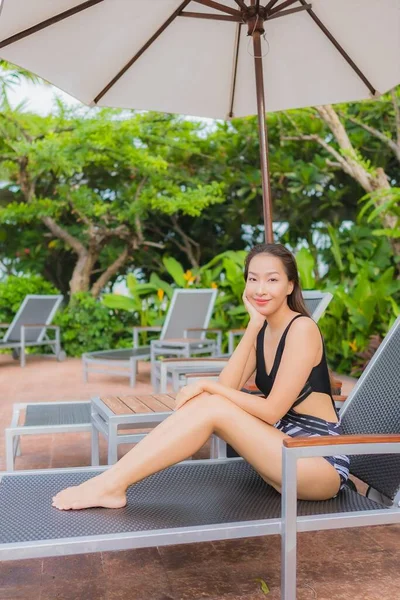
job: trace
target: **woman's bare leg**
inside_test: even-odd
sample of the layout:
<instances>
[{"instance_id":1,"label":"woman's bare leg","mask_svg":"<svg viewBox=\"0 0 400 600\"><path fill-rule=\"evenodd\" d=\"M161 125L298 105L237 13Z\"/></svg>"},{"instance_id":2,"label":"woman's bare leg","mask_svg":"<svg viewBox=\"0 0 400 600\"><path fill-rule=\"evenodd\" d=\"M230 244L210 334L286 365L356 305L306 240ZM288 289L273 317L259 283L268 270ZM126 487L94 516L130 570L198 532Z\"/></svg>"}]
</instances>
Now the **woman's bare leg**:
<instances>
[{"instance_id":1,"label":"woman's bare leg","mask_svg":"<svg viewBox=\"0 0 400 600\"><path fill-rule=\"evenodd\" d=\"M235 448L260 474L269 483L279 491L282 479L282 440L287 436L273 427L244 411L226 398L202 394L189 402L150 432L147 436L107 471L81 485L64 490L54 497L53 506L64 510L103 506L111 508L118 508L126 505L126 491L128 487L150 475L189 457L199 450L214 432ZM340 481L339 476L335 469L324 458L310 458L298 460L298 497L305 499L325 499L331 497L337 492Z\"/></svg>"}]
</instances>

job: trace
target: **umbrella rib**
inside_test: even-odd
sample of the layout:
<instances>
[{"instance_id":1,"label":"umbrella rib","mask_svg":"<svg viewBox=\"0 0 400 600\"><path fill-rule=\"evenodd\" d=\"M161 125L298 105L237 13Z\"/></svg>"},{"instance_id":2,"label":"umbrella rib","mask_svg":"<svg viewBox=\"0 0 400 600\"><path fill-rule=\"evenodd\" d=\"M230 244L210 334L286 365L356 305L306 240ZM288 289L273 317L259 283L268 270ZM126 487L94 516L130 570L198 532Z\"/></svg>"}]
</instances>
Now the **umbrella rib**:
<instances>
[{"instance_id":1,"label":"umbrella rib","mask_svg":"<svg viewBox=\"0 0 400 600\"><path fill-rule=\"evenodd\" d=\"M270 13L266 18L266 21L272 20L277 18L286 16L292 14L305 11L306 10L310 10L310 9L312 5L310 4L306 4L303 6L294 8L286 10L275 12Z\"/></svg>"},{"instance_id":2,"label":"umbrella rib","mask_svg":"<svg viewBox=\"0 0 400 600\"><path fill-rule=\"evenodd\" d=\"M265 9L265 10L267 14L269 10L273 8L278 1L279 0L270 0L266 6Z\"/></svg>"},{"instance_id":3,"label":"umbrella rib","mask_svg":"<svg viewBox=\"0 0 400 600\"><path fill-rule=\"evenodd\" d=\"M286 8L299 1L300 0L286 0L283 2L275 8L271 10L269 14L272 15L279 12L280 11L285 8Z\"/></svg>"},{"instance_id":4,"label":"umbrella rib","mask_svg":"<svg viewBox=\"0 0 400 600\"><path fill-rule=\"evenodd\" d=\"M244 0L234 0L238 6L244 10L247 10L248 8L249 7L245 4Z\"/></svg>"},{"instance_id":5,"label":"umbrella rib","mask_svg":"<svg viewBox=\"0 0 400 600\"><path fill-rule=\"evenodd\" d=\"M231 91L230 106L228 114L230 118L234 117L233 109L236 89L237 74L239 53L241 33L242 24L240 23L237 27L234 56L232 84Z\"/></svg>"},{"instance_id":6,"label":"umbrella rib","mask_svg":"<svg viewBox=\"0 0 400 600\"><path fill-rule=\"evenodd\" d=\"M360 78L370 91L372 95L376 95L376 90L363 73L357 66L351 58L328 29L317 16L312 9L308 9L308 13L313 20L335 47L346 61L352 68ZM299 0L302 5L305 6L307 2L304 0Z\"/></svg>"},{"instance_id":7,"label":"umbrella rib","mask_svg":"<svg viewBox=\"0 0 400 600\"><path fill-rule=\"evenodd\" d=\"M170 16L149 39L135 55L102 90L94 99L92 103L97 104L100 100L111 88L141 56L163 32L175 19L188 4L192 0L184 0L174 12Z\"/></svg>"},{"instance_id":8,"label":"umbrella rib","mask_svg":"<svg viewBox=\"0 0 400 600\"><path fill-rule=\"evenodd\" d=\"M186 17L204 19L222 21L238 22L242 22L242 19L234 16L228 15L220 15L204 13L201 13L185 11L179 14L180 17Z\"/></svg>"},{"instance_id":9,"label":"umbrella rib","mask_svg":"<svg viewBox=\"0 0 400 600\"><path fill-rule=\"evenodd\" d=\"M233 16L239 17L243 16L242 15L241 11L232 8L222 4L213 0L193 0L193 1L210 8L214 8L215 9Z\"/></svg>"},{"instance_id":10,"label":"umbrella rib","mask_svg":"<svg viewBox=\"0 0 400 600\"><path fill-rule=\"evenodd\" d=\"M104 1L105 0L88 0L80 5L58 14L12 36L4 40L0 41L0 49L7 46L33 34L73 15Z\"/></svg>"}]
</instances>

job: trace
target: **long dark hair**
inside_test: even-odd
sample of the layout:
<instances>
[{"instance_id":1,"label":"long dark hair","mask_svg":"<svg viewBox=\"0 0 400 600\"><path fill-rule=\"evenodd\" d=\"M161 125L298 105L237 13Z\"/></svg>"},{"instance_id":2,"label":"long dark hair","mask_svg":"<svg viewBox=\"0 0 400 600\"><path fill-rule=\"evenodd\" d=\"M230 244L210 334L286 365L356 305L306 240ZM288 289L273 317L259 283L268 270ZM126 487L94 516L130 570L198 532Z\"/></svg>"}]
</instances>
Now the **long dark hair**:
<instances>
[{"instance_id":1,"label":"long dark hair","mask_svg":"<svg viewBox=\"0 0 400 600\"><path fill-rule=\"evenodd\" d=\"M287 298L287 302L290 309L303 315L310 316L309 312L306 307L301 291L297 266L295 258L292 253L281 244L265 243L253 247L246 257L244 275L246 281L247 281L250 262L256 255L265 254L279 258L281 261L289 281L293 282L294 285L292 293Z\"/></svg>"}]
</instances>

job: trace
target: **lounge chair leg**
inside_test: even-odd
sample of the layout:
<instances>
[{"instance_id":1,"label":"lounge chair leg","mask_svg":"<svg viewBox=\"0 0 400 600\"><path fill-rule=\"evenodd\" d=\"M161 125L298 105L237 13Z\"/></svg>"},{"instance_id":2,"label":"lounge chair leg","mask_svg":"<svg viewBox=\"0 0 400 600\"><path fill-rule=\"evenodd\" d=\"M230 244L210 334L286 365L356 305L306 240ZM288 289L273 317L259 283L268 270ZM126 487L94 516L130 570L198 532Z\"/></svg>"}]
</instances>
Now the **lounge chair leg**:
<instances>
[{"instance_id":1,"label":"lounge chair leg","mask_svg":"<svg viewBox=\"0 0 400 600\"><path fill-rule=\"evenodd\" d=\"M21 455L21 446L20 435L16 436L15 435L14 444L14 458Z\"/></svg>"},{"instance_id":2,"label":"lounge chair leg","mask_svg":"<svg viewBox=\"0 0 400 600\"><path fill-rule=\"evenodd\" d=\"M117 426L114 424L109 424L108 435L108 456L107 465L111 465L116 463L118 459L118 439Z\"/></svg>"},{"instance_id":3,"label":"lounge chair leg","mask_svg":"<svg viewBox=\"0 0 400 600\"><path fill-rule=\"evenodd\" d=\"M84 358L83 365L83 375L84 383L88 383L88 365L85 359Z\"/></svg>"},{"instance_id":4,"label":"lounge chair leg","mask_svg":"<svg viewBox=\"0 0 400 600\"><path fill-rule=\"evenodd\" d=\"M297 462L283 446L282 454L283 458L282 483L282 528L281 532L282 540L281 569L281 596L282 600L296 600L296 580L297 558L297 496L296 473Z\"/></svg>"},{"instance_id":5,"label":"lounge chair leg","mask_svg":"<svg viewBox=\"0 0 400 600\"><path fill-rule=\"evenodd\" d=\"M130 387L135 387L136 383L136 374L138 370L138 362L135 358L131 357L130 362Z\"/></svg>"},{"instance_id":6,"label":"lounge chair leg","mask_svg":"<svg viewBox=\"0 0 400 600\"><path fill-rule=\"evenodd\" d=\"M91 435L91 465L94 466L99 466L100 462L99 451L99 432L98 430L92 422Z\"/></svg>"},{"instance_id":7,"label":"lounge chair leg","mask_svg":"<svg viewBox=\"0 0 400 600\"><path fill-rule=\"evenodd\" d=\"M13 432L9 429L5 429L6 455L6 470L10 472L14 470L14 437Z\"/></svg>"}]
</instances>

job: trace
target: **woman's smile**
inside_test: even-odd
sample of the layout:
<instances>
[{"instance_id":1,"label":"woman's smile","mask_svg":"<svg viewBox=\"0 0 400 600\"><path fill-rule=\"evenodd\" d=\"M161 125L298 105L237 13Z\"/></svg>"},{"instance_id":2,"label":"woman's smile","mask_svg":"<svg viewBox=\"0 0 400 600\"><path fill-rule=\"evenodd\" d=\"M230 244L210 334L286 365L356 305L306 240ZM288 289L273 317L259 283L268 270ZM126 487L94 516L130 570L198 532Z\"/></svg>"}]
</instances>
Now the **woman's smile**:
<instances>
[{"instance_id":1,"label":"woman's smile","mask_svg":"<svg viewBox=\"0 0 400 600\"><path fill-rule=\"evenodd\" d=\"M254 298L254 300L258 305L263 306L267 304L272 300L270 299L268 299Z\"/></svg>"}]
</instances>

